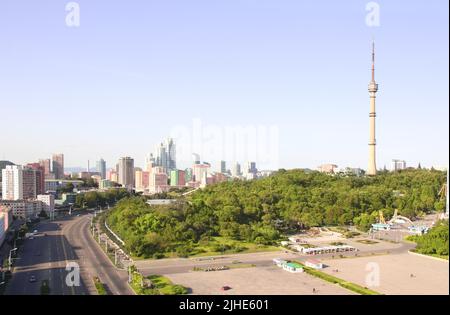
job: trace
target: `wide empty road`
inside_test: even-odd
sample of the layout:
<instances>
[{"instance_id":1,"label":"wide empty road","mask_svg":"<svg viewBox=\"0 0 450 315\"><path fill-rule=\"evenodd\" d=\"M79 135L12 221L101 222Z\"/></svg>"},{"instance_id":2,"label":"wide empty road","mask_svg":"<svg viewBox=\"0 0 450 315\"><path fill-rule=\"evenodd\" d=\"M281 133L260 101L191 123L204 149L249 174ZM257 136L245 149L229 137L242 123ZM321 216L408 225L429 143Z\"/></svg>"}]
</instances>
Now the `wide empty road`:
<instances>
[{"instance_id":1,"label":"wide empty road","mask_svg":"<svg viewBox=\"0 0 450 315\"><path fill-rule=\"evenodd\" d=\"M109 259L92 238L89 231L91 216L85 215L78 217L69 217L50 222L40 223L37 228L40 234L32 239L28 239L20 249L13 276L4 294L13 295L40 295L41 280L49 280L51 295L80 295L97 294L93 281L93 277L98 276L106 288L109 294L120 295L129 295L133 293L127 283L127 272L116 269ZM66 266L73 261L80 266L81 281L79 286L70 286L66 284L66 278L70 270L66 272ZM33 283L29 281L31 276L35 277L37 281Z\"/></svg>"}]
</instances>

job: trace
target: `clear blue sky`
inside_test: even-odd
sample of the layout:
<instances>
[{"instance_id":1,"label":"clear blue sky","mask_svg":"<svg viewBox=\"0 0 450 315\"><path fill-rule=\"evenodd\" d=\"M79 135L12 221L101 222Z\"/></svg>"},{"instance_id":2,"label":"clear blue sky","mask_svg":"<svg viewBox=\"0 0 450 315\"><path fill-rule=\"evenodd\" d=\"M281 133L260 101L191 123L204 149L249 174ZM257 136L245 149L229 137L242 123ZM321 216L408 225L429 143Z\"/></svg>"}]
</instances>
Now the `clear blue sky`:
<instances>
[{"instance_id":1,"label":"clear blue sky","mask_svg":"<svg viewBox=\"0 0 450 315\"><path fill-rule=\"evenodd\" d=\"M379 168L394 158L404 159L415 167L420 160L424 166L448 164L449 65L448 0L410 1L380 1L380 27L366 26L366 1L234 0L185 0L133 1L79 0L81 11L80 28L70 28L65 25L67 0L1 0L0 5L0 111L1 119L0 158L19 163L34 161L55 152L65 152L67 166L83 166L101 157L111 166L124 154L134 157L138 165L142 165L146 154L177 125L192 126L192 119L201 119L203 123L221 127L239 125L276 125L279 130L279 167L315 167L323 162L333 162L341 166L367 167L369 98L367 88L370 78L370 48L372 37L376 39L377 51L376 79L380 85L377 101L377 159Z\"/></svg>"}]
</instances>

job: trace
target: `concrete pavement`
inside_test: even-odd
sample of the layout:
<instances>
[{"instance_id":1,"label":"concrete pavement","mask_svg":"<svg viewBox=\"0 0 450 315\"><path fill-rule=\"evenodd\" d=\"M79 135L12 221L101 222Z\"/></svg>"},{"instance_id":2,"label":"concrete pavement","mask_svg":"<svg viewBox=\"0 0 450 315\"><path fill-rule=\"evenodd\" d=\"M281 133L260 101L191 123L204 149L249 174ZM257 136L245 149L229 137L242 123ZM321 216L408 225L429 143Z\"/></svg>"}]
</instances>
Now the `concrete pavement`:
<instances>
[{"instance_id":1,"label":"concrete pavement","mask_svg":"<svg viewBox=\"0 0 450 315\"><path fill-rule=\"evenodd\" d=\"M408 243L391 244L386 242L378 241L381 245L376 246L357 243L350 244L361 249L359 252L348 252L336 254L326 254L311 256L305 255L297 252L289 251L282 251L251 253L237 254L197 258L177 258L156 260L152 259L135 261L135 264L139 271L145 275L158 274L170 274L185 273L191 271L195 267L217 267L232 264L234 260L246 264L253 264L257 267L267 267L273 265L273 258L279 258L289 260L297 260L301 261L310 258L321 259L330 258L333 256L337 257L341 254L348 257L352 257L356 255L361 256L371 256L372 254L392 254L405 253L416 245Z\"/></svg>"}]
</instances>

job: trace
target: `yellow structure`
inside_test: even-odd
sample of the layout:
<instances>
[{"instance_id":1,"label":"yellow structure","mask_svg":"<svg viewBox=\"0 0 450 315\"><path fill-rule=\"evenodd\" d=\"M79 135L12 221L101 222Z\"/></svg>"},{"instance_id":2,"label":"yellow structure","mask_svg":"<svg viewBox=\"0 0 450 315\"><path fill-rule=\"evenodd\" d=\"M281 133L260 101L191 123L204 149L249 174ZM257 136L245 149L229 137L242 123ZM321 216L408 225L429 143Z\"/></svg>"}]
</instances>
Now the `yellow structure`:
<instances>
[{"instance_id":1,"label":"yellow structure","mask_svg":"<svg viewBox=\"0 0 450 315\"><path fill-rule=\"evenodd\" d=\"M379 214L379 223L382 224L386 224L386 222L382 211L380 209Z\"/></svg>"}]
</instances>

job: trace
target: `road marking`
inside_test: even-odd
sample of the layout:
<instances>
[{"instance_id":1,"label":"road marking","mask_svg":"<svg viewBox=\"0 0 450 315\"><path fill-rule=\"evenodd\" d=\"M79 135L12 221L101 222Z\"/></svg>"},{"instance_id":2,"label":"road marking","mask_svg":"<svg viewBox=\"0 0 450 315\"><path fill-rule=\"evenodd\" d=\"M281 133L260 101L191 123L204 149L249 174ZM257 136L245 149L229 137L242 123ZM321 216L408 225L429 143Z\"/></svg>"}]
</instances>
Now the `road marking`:
<instances>
[{"instance_id":1,"label":"road marking","mask_svg":"<svg viewBox=\"0 0 450 315\"><path fill-rule=\"evenodd\" d=\"M67 254L65 245L64 241L65 237L61 232L61 243L63 248L65 263L66 261L66 267L68 263L67 257ZM75 295L75 291L73 286L70 286L71 291L72 295ZM63 229L64 231L64 228ZM63 291L64 293L64 290Z\"/></svg>"}]
</instances>

